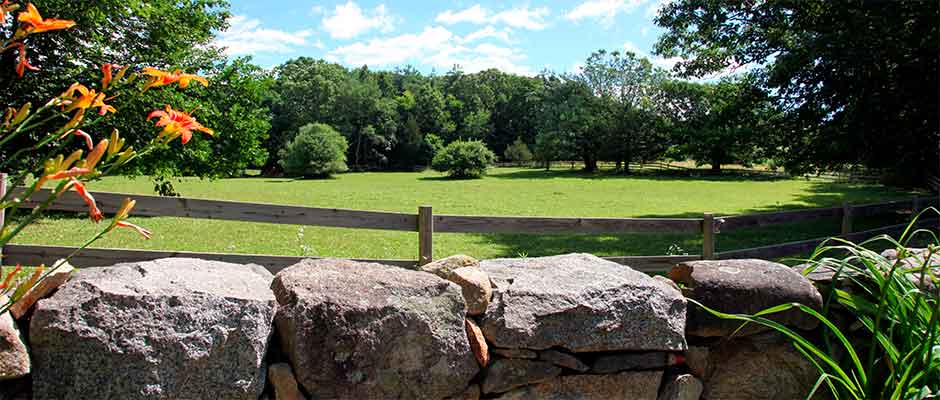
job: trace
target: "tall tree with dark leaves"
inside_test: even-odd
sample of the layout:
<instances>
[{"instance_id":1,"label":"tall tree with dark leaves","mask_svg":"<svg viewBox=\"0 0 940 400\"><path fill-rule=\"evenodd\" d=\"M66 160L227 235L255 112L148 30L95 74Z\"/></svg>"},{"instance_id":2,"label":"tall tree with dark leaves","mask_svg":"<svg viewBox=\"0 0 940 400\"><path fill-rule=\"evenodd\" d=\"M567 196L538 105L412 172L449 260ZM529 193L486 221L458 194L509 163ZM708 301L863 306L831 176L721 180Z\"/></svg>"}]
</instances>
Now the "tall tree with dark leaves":
<instances>
[{"instance_id":1,"label":"tall tree with dark leaves","mask_svg":"<svg viewBox=\"0 0 940 400\"><path fill-rule=\"evenodd\" d=\"M913 184L923 186L927 175L938 173L938 144L940 140L940 115L938 111L938 57L940 53L940 4L936 1L908 0L884 1L867 0L851 1L810 0L791 1L719 0L676 0L663 7L656 19L656 24L668 29L655 46L660 55L683 58L676 69L687 76L699 76L749 64L761 65L765 83L787 110L786 129L782 129L780 152L791 173L844 168L857 165L891 171Z\"/></svg>"}]
</instances>

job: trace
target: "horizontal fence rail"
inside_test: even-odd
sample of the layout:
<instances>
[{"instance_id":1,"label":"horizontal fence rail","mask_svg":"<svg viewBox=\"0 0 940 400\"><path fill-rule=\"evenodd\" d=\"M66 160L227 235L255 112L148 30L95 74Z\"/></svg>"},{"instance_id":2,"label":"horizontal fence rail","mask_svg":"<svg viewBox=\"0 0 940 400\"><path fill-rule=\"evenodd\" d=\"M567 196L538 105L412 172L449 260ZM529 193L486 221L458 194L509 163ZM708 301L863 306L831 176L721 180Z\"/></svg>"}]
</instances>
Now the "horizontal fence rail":
<instances>
[{"instance_id":1,"label":"horizontal fence rail","mask_svg":"<svg viewBox=\"0 0 940 400\"><path fill-rule=\"evenodd\" d=\"M819 238L756 248L721 252L715 252L718 234L745 228L767 226L832 217L842 217L842 237L852 240L882 233L901 231L907 224L891 226L862 232L852 232L852 218L890 213L914 213L929 206L937 206L937 197L922 198L861 205L762 213L718 217L706 212L702 218L604 218L434 215L431 206L421 206L416 214L407 213L354 210L115 193L95 192L98 205L104 213L115 213L125 199L131 196L137 203L132 214L137 216L194 218L361 229L372 229L417 232L419 237L418 260L390 260L364 259L358 260L408 267L433 261L433 233L525 234L690 234L702 235L703 247L700 255L662 256L626 256L605 258L650 273L665 272L678 262L701 259L748 258L778 258L812 250L828 238ZM302 259L315 257L185 252L179 251L88 248L81 251L73 259L77 265L96 266L169 257L189 257L231 262L260 264L275 272ZM73 247L27 245L7 245L2 250L4 264L20 263L30 265L53 262L72 253ZM88 208L77 194L68 191L50 205L49 210L85 212ZM23 201L24 206L33 207L46 201L52 192L44 188ZM19 195L25 193L23 188L15 188Z\"/></svg>"},{"instance_id":2,"label":"horizontal fence rail","mask_svg":"<svg viewBox=\"0 0 940 400\"><path fill-rule=\"evenodd\" d=\"M119 209L124 199L130 197L137 201L132 214L139 216L187 217L192 218L255 222L333 227L409 231L417 231L417 215L401 213L349 210L343 209L323 208L198 199L101 192L95 192L94 196L100 209L106 213L114 213ZM64 194L50 206L50 210L82 212L88 208L77 194L71 191ZM51 193L50 189L42 189L23 202L28 206L34 206L46 200Z\"/></svg>"}]
</instances>

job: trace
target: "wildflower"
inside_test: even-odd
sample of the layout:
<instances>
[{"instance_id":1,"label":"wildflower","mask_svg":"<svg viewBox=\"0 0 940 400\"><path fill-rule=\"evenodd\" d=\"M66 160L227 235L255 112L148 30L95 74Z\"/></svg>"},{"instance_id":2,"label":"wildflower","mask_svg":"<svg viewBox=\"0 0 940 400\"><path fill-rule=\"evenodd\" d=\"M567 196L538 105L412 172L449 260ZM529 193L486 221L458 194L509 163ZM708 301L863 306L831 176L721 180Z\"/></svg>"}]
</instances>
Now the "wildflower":
<instances>
[{"instance_id":1,"label":"wildflower","mask_svg":"<svg viewBox=\"0 0 940 400\"><path fill-rule=\"evenodd\" d=\"M108 87L112 79L112 70L114 66L110 63L106 63L102 65L102 71L103 75L101 83L101 90L106 90Z\"/></svg>"},{"instance_id":2,"label":"wildflower","mask_svg":"<svg viewBox=\"0 0 940 400\"><path fill-rule=\"evenodd\" d=\"M50 174L43 177L45 181L66 179L71 178L88 174L92 172L90 169L82 167L74 167L67 170L63 170Z\"/></svg>"},{"instance_id":3,"label":"wildflower","mask_svg":"<svg viewBox=\"0 0 940 400\"><path fill-rule=\"evenodd\" d=\"M193 74L187 74L178 69L172 72L168 72L149 67L143 69L143 74L150 76L150 80L145 84L144 89L145 90L155 87L170 85L179 82L179 88L187 88L193 80L207 87L209 82L204 78Z\"/></svg>"},{"instance_id":4,"label":"wildflower","mask_svg":"<svg viewBox=\"0 0 940 400\"><path fill-rule=\"evenodd\" d=\"M137 202L126 197L121 207L114 217L111 224L106 231L110 231L116 227L124 227L134 229L135 231L146 239L150 239L152 236L152 232L134 224L125 221L126 219Z\"/></svg>"},{"instance_id":5,"label":"wildflower","mask_svg":"<svg viewBox=\"0 0 940 400\"><path fill-rule=\"evenodd\" d=\"M7 14L20 8L19 4L12 3L8 0L4 0L0 5L0 23L5 22Z\"/></svg>"},{"instance_id":6,"label":"wildflower","mask_svg":"<svg viewBox=\"0 0 940 400\"><path fill-rule=\"evenodd\" d=\"M93 149L94 146L93 141L90 135L80 129L78 129L73 132L75 136L78 136L83 137L89 150Z\"/></svg>"},{"instance_id":7,"label":"wildflower","mask_svg":"<svg viewBox=\"0 0 940 400\"><path fill-rule=\"evenodd\" d=\"M56 19L52 18L44 19L34 5L30 3L26 7L26 11L22 12L18 14L18 19L24 26L18 31L16 36L23 37L30 34L56 30L67 29L74 26L75 22L70 20Z\"/></svg>"},{"instance_id":8,"label":"wildflower","mask_svg":"<svg viewBox=\"0 0 940 400\"><path fill-rule=\"evenodd\" d=\"M8 274L5 280L1 283L0 284L0 290L3 290L8 288L12 282L13 278L22 270L21 264L17 264L16 268Z\"/></svg>"},{"instance_id":9,"label":"wildflower","mask_svg":"<svg viewBox=\"0 0 940 400\"><path fill-rule=\"evenodd\" d=\"M166 142L173 141L177 136L181 136L181 141L184 145L192 138L192 131L201 131L210 135L214 134L213 130L207 128L202 125L186 112L175 110L169 106L166 106L165 111L161 110L157 110L150 113L147 119L148 121L154 118L159 118L155 124L158 127L163 127L163 130L158 134L158 138L167 138Z\"/></svg>"},{"instance_id":10,"label":"wildflower","mask_svg":"<svg viewBox=\"0 0 940 400\"><path fill-rule=\"evenodd\" d=\"M89 208L89 215L92 221L96 223L100 222L104 218L102 213L96 204L94 197L87 190L84 183L73 178L71 178L65 189L66 190L74 187L75 190L83 200Z\"/></svg>"},{"instance_id":11,"label":"wildflower","mask_svg":"<svg viewBox=\"0 0 940 400\"><path fill-rule=\"evenodd\" d=\"M95 167L105 153L109 146L109 141L105 139L99 142L89 154L86 158L85 163L83 167L93 171Z\"/></svg>"},{"instance_id":12,"label":"wildflower","mask_svg":"<svg viewBox=\"0 0 940 400\"><path fill-rule=\"evenodd\" d=\"M26 57L26 52L25 45L21 43L17 43L13 45L15 45L19 50L18 62L16 67L16 71L17 75L21 78L24 76L25 70L37 71L39 69L29 64L29 63Z\"/></svg>"},{"instance_id":13,"label":"wildflower","mask_svg":"<svg viewBox=\"0 0 940 400\"><path fill-rule=\"evenodd\" d=\"M119 132L117 129L113 129L111 135L109 142L110 143L107 152L108 156L111 157L123 148L125 140L119 136Z\"/></svg>"},{"instance_id":14,"label":"wildflower","mask_svg":"<svg viewBox=\"0 0 940 400\"><path fill-rule=\"evenodd\" d=\"M83 85L76 83L69 87L60 97L65 101L66 106L63 111L68 112L78 109L83 111L89 108L99 107L99 115L104 115L108 112L116 112L115 108L104 103L106 97L105 93L99 93L92 89L89 89Z\"/></svg>"}]
</instances>

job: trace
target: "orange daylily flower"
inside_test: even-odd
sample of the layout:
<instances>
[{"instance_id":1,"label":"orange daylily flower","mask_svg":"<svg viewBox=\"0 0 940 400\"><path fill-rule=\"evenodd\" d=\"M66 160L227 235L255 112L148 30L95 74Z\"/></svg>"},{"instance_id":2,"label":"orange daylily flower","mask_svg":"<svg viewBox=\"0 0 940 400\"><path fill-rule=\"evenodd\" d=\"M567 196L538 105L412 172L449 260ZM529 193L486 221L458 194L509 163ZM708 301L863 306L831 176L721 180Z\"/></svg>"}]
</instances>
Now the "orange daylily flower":
<instances>
[{"instance_id":1,"label":"orange daylily flower","mask_svg":"<svg viewBox=\"0 0 940 400\"><path fill-rule=\"evenodd\" d=\"M99 107L99 115L104 115L108 112L116 112L115 108L104 103L106 97L106 93L99 93L80 84L74 83L60 96L64 101L67 106L63 110L63 112L69 112L73 110L78 109L83 111L89 108Z\"/></svg>"},{"instance_id":2,"label":"orange daylily flower","mask_svg":"<svg viewBox=\"0 0 940 400\"><path fill-rule=\"evenodd\" d=\"M171 141L178 136L181 136L181 141L184 145L192 138L192 131L201 131L211 135L215 134L213 130L205 127L193 118L189 113L176 110L167 105L165 111L161 110L157 110L150 113L147 119L149 121L154 118L159 118L155 125L164 129L158 134L158 138L168 137L167 142Z\"/></svg>"},{"instance_id":3,"label":"orange daylily flower","mask_svg":"<svg viewBox=\"0 0 940 400\"><path fill-rule=\"evenodd\" d=\"M145 84L144 89L145 90L155 87L170 85L179 82L179 88L187 88L193 80L207 87L209 82L203 77L197 75L184 73L178 69L172 72L168 72L149 67L145 67L142 72L145 75L150 76L150 80Z\"/></svg>"},{"instance_id":4,"label":"orange daylily flower","mask_svg":"<svg viewBox=\"0 0 940 400\"><path fill-rule=\"evenodd\" d=\"M1 283L0 284L0 290L5 289L11 284L13 279L22 269L21 265L17 264L16 268L8 274L5 280Z\"/></svg>"},{"instance_id":5,"label":"orange daylily flower","mask_svg":"<svg viewBox=\"0 0 940 400\"><path fill-rule=\"evenodd\" d=\"M38 33L55 30L67 29L74 26L75 22L71 20L56 19L52 18L44 19L40 14L37 8L32 3L28 3L25 11L18 14L18 21L25 25L20 28L22 33L18 32L17 36L23 36L34 33Z\"/></svg>"},{"instance_id":6,"label":"orange daylily flower","mask_svg":"<svg viewBox=\"0 0 940 400\"><path fill-rule=\"evenodd\" d=\"M31 65L28 61L26 57L26 49L24 43L14 43L6 48L4 51L12 47L17 47L19 51L18 62L16 67L16 71L17 75L21 78L24 76L25 70L30 69L28 70L35 71L40 69Z\"/></svg>"},{"instance_id":7,"label":"orange daylily flower","mask_svg":"<svg viewBox=\"0 0 940 400\"><path fill-rule=\"evenodd\" d=\"M89 208L89 216L93 222L98 223L105 217L97 206L94 198L81 181L72 178L64 190L72 189L73 187Z\"/></svg>"},{"instance_id":8,"label":"orange daylily flower","mask_svg":"<svg viewBox=\"0 0 940 400\"><path fill-rule=\"evenodd\" d=\"M91 173L93 171L88 168L80 167L73 167L73 168L66 170L59 171L45 176L43 177L44 181L67 179Z\"/></svg>"},{"instance_id":9,"label":"orange daylily flower","mask_svg":"<svg viewBox=\"0 0 940 400\"><path fill-rule=\"evenodd\" d=\"M4 0L0 6L0 23L5 22L7 14L20 8L19 4L12 3L8 0Z\"/></svg>"},{"instance_id":10,"label":"orange daylily flower","mask_svg":"<svg viewBox=\"0 0 940 400\"><path fill-rule=\"evenodd\" d=\"M93 140L89 134L79 129L73 132L75 136L78 136L83 137L89 150L92 150L94 147Z\"/></svg>"},{"instance_id":11,"label":"orange daylily flower","mask_svg":"<svg viewBox=\"0 0 940 400\"><path fill-rule=\"evenodd\" d=\"M125 221L128 216L135 205L136 201L126 197L119 211L115 215L112 223L106 231L109 231L116 227L124 227L134 229L135 231L146 239L150 239L152 236L152 232L134 224Z\"/></svg>"},{"instance_id":12,"label":"orange daylily flower","mask_svg":"<svg viewBox=\"0 0 940 400\"><path fill-rule=\"evenodd\" d=\"M106 63L102 65L102 71L103 75L101 83L101 90L106 90L108 87L112 79L113 64Z\"/></svg>"}]
</instances>

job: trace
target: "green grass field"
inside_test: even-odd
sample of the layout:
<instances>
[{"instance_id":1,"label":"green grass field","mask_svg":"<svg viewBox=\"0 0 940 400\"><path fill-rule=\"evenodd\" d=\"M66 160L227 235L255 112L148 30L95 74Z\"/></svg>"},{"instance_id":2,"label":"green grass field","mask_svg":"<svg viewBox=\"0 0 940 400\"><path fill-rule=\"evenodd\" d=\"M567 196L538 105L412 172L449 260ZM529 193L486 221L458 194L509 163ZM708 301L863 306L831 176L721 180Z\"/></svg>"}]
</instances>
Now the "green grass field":
<instances>
[{"instance_id":1,"label":"green grass field","mask_svg":"<svg viewBox=\"0 0 940 400\"><path fill-rule=\"evenodd\" d=\"M431 204L437 214L604 217L698 217L705 211L724 215L840 205L843 200L862 203L909 197L910 193L879 186L842 184L825 181L798 179L760 179L731 176L713 177L690 177L647 175L624 177L607 173L588 175L569 170L545 171L520 168L497 168L482 180L449 180L434 172L406 173L349 173L326 180L275 179L259 177L209 181L186 178L174 185L184 197L415 213L419 205ZM148 242L127 231L116 231L96 243L94 247L110 247L240 253L410 259L417 258L417 233L174 218L135 218L131 220L152 230L156 236ZM693 235L626 235L606 236L576 235L436 234L435 239L435 258L461 252L480 258L526 255L533 256L579 251L605 255L663 255L674 245L691 254L700 253L700 237ZM741 231L718 236L718 251L767 245L834 234L839 231L839 220L831 219ZM55 214L26 229L14 242L22 244L79 245L98 229L86 219L67 214ZM91 190L145 194L152 194L152 185L147 178L130 179L117 177L90 184ZM880 219L856 221L856 230L873 227L893 221Z\"/></svg>"}]
</instances>

